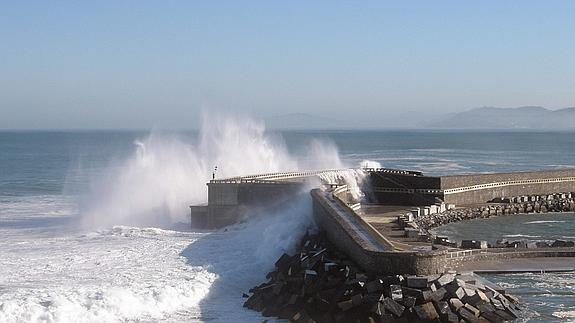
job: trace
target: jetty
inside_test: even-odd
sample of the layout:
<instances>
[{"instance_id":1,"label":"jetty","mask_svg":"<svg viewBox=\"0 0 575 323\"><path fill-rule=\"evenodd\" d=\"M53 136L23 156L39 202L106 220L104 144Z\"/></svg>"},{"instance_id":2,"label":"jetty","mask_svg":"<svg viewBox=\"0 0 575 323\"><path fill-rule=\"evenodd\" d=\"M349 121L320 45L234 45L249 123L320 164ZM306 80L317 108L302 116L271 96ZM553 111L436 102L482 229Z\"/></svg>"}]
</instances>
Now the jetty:
<instances>
[{"instance_id":1,"label":"jetty","mask_svg":"<svg viewBox=\"0 0 575 323\"><path fill-rule=\"evenodd\" d=\"M575 270L575 248L572 241L556 241L552 243L527 243L519 241L499 241L494 246L485 241L466 240L457 242L430 234L429 229L438 225L480 217L514 215L527 213L575 211L575 169L569 169L505 173L440 176L425 176L423 172L383 168L337 169L303 172L286 172L210 180L208 184L208 205L190 206L192 225L204 228L217 228L242 221L251 213L280 208L292 202L299 195L311 193L314 219L329 241L368 273L425 275L445 273L451 270L467 270L481 272L516 271L527 263L529 271ZM362 177L357 187L348 180L352 177ZM356 198L358 188L363 194L363 199Z\"/></svg>"}]
</instances>

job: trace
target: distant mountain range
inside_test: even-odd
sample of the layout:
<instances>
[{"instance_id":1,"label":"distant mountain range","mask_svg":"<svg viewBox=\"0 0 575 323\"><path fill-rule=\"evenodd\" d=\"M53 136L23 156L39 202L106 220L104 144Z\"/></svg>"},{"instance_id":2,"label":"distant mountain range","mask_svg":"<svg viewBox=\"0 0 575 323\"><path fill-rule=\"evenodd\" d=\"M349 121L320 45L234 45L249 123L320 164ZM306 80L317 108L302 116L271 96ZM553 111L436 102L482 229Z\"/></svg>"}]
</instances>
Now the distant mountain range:
<instances>
[{"instance_id":1,"label":"distant mountain range","mask_svg":"<svg viewBox=\"0 0 575 323\"><path fill-rule=\"evenodd\" d=\"M557 110L552 110L541 107L531 106L526 107L508 108L485 107L472 109L464 112L445 115L437 118L419 123L419 127L426 128L457 129L533 129L537 130L552 129L575 129L575 107L566 108Z\"/></svg>"},{"instance_id":2,"label":"distant mountain range","mask_svg":"<svg viewBox=\"0 0 575 323\"><path fill-rule=\"evenodd\" d=\"M356 118L345 119L339 116L329 117L304 113L294 113L279 115L265 119L266 127L272 129L319 129L323 130L332 129L448 129L461 130L465 129L480 130L575 130L575 107L552 110L543 107L531 106L512 108L482 107L458 113L432 115L429 111L404 113L396 111L389 111L382 117L375 116L369 120Z\"/></svg>"}]
</instances>

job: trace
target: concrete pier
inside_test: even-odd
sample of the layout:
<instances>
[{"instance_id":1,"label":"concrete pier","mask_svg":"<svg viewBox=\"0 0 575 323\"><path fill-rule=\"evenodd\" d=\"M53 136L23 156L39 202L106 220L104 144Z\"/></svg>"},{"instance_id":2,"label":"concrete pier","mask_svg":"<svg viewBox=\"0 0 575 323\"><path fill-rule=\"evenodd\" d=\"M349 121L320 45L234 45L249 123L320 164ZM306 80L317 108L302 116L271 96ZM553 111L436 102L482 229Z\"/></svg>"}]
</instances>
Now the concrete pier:
<instances>
[{"instance_id":1,"label":"concrete pier","mask_svg":"<svg viewBox=\"0 0 575 323\"><path fill-rule=\"evenodd\" d=\"M361 188L366 197L363 205L349 200L350 192L344 182L330 183L321 180L322 176L335 172L345 172L350 170L326 170L322 171L266 174L209 181L208 186L208 206L192 207L192 220L209 228L219 227L241 221L248 212L269 207L281 207L282 203L288 203L298 194L304 194L311 189L314 216L318 225L326 234L330 241L367 271L384 274L412 274L425 275L439 273L452 269L474 269L486 271L508 270L529 262L524 259L547 258L547 266L530 266L531 270L565 270L575 255L575 247L530 249L496 248L483 248L472 250L462 250L443 239L444 245L434 245L417 225L413 226L413 217L424 216L454 208L456 205L467 204L482 205L494 199L514 196L533 204L533 210L542 208L541 200L556 193L563 192L566 198L575 192L575 169L529 172L428 177L419 172L387 169L364 169L364 180ZM486 215L499 215L497 209L488 209ZM550 259L561 259L562 266L555 265L559 262Z\"/></svg>"}]
</instances>

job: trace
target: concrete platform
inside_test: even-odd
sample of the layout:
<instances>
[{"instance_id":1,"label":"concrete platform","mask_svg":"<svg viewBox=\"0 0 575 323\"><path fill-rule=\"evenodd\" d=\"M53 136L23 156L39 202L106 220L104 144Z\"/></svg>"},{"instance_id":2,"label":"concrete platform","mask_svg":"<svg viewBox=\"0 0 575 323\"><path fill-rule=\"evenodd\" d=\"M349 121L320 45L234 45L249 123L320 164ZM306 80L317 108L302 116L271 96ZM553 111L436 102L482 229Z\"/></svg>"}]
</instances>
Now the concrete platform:
<instances>
[{"instance_id":1,"label":"concrete platform","mask_svg":"<svg viewBox=\"0 0 575 323\"><path fill-rule=\"evenodd\" d=\"M427 250L431 250L431 243L418 241L417 238L406 238L404 230L397 222L397 217L410 210L404 206L387 205L362 204L359 214L364 220L370 224L383 235L395 243L394 244L404 250L418 250L422 251Z\"/></svg>"},{"instance_id":2,"label":"concrete platform","mask_svg":"<svg viewBox=\"0 0 575 323\"><path fill-rule=\"evenodd\" d=\"M472 271L479 274L482 273L494 274L513 273L532 273L555 272L570 272L575 271L575 258L571 257L543 257L539 258L517 258L502 260L491 260L479 262L469 262L454 269L461 271Z\"/></svg>"}]
</instances>

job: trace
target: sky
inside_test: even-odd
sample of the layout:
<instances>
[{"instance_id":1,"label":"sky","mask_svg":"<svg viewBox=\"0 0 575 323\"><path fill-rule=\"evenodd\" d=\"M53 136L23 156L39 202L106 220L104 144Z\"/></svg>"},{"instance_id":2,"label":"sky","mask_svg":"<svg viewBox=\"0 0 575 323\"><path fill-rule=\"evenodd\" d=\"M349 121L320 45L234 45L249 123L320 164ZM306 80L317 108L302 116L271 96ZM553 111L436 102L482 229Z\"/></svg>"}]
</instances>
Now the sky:
<instances>
[{"instance_id":1,"label":"sky","mask_svg":"<svg viewBox=\"0 0 575 323\"><path fill-rule=\"evenodd\" d=\"M201 112L247 114L264 119L302 112L327 120L342 120L356 127L391 127L410 124L413 120L485 106L509 107L530 105L557 108L575 106L575 1L199 1L23 1L0 2L0 129L144 129L153 127L190 128L197 126Z\"/></svg>"}]
</instances>

